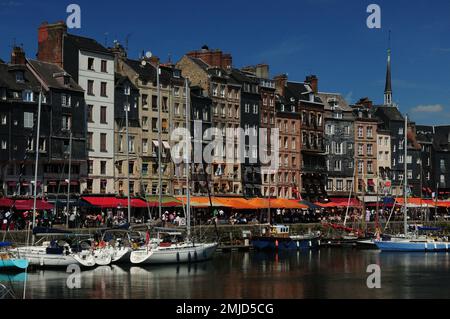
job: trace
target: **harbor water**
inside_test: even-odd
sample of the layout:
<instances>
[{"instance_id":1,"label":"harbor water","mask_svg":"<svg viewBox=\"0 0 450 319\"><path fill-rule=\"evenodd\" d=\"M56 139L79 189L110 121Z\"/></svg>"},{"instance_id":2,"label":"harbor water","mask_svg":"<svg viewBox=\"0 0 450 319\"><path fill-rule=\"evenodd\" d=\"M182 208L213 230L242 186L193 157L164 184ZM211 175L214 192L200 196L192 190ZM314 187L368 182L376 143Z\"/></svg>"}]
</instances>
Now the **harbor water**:
<instances>
[{"instance_id":1,"label":"harbor water","mask_svg":"<svg viewBox=\"0 0 450 319\"><path fill-rule=\"evenodd\" d=\"M450 290L442 287L450 287L450 253L382 253L376 250L326 248L317 251L276 253L248 252L217 253L211 261L192 265L168 265L153 267L107 266L81 272L79 279L80 288L69 289L70 275L63 270L37 270L27 273L26 298L41 299L58 299L62 298L89 299L235 299L243 298L260 299L340 299L344 299L437 298L450 298ZM22 297L25 275L4 275L0 275L0 282L13 287L16 296ZM378 264L381 269L381 289L368 289L367 278L372 274L367 272L368 265Z\"/></svg>"}]
</instances>

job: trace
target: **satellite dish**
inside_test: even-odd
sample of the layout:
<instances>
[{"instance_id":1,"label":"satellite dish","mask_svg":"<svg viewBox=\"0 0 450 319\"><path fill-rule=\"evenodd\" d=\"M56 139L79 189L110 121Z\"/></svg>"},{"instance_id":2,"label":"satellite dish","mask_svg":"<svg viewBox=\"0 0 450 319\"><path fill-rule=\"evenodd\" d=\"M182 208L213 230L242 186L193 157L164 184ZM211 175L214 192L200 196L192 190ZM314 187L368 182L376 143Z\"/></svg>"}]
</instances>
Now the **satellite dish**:
<instances>
[{"instance_id":1,"label":"satellite dish","mask_svg":"<svg viewBox=\"0 0 450 319\"><path fill-rule=\"evenodd\" d=\"M141 63L142 66L146 66L147 62L144 60L142 60Z\"/></svg>"},{"instance_id":2,"label":"satellite dish","mask_svg":"<svg viewBox=\"0 0 450 319\"><path fill-rule=\"evenodd\" d=\"M153 54L152 56L152 52L149 51L145 53L145 55L148 59L152 58Z\"/></svg>"}]
</instances>

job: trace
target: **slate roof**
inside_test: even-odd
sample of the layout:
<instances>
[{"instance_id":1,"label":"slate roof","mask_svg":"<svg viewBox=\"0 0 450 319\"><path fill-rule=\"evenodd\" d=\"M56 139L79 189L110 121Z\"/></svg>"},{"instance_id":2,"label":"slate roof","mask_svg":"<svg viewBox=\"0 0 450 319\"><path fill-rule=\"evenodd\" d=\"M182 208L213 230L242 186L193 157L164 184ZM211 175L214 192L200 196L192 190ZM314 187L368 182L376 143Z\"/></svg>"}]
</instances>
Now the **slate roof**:
<instances>
[{"instance_id":1,"label":"slate roof","mask_svg":"<svg viewBox=\"0 0 450 319\"><path fill-rule=\"evenodd\" d=\"M302 101L309 102L309 93L312 92L310 87L308 84L301 82L288 82L286 87L285 90L285 96L286 100L290 102L292 97L293 98L297 101L301 100ZM314 102L316 103L323 104L321 100L316 96L315 95Z\"/></svg>"},{"instance_id":2,"label":"slate roof","mask_svg":"<svg viewBox=\"0 0 450 319\"><path fill-rule=\"evenodd\" d=\"M344 112L352 112L353 109L352 109L342 95L338 93L327 93L319 92L317 95L321 101L322 101L325 106L325 110L327 110L331 111L334 104L332 104L332 100L330 99L335 99L337 103L336 108Z\"/></svg>"},{"instance_id":3,"label":"slate roof","mask_svg":"<svg viewBox=\"0 0 450 319\"><path fill-rule=\"evenodd\" d=\"M64 83L57 80L54 75L57 74L62 74L66 73L62 68L55 64L34 60L29 60L30 64L33 68L39 75L46 84L48 86L52 88L59 89L71 90L75 91L84 92L83 88L80 86L71 78L68 86L64 85Z\"/></svg>"},{"instance_id":4,"label":"slate roof","mask_svg":"<svg viewBox=\"0 0 450 319\"><path fill-rule=\"evenodd\" d=\"M377 106L373 109L375 110L375 115L379 116L381 115L387 118L392 121L404 121L404 118L398 109L399 108L394 107L384 106Z\"/></svg>"},{"instance_id":5,"label":"slate roof","mask_svg":"<svg viewBox=\"0 0 450 319\"><path fill-rule=\"evenodd\" d=\"M11 90L18 91L28 90L37 91L40 89L40 83L32 73L28 70L26 66L22 65L0 64L0 76L1 86L5 87ZM25 82L16 82L16 78L15 73L16 70L20 70L24 71L24 76Z\"/></svg>"},{"instance_id":6,"label":"slate roof","mask_svg":"<svg viewBox=\"0 0 450 319\"><path fill-rule=\"evenodd\" d=\"M149 62L144 65L143 66L141 61L128 59L124 62L129 66L138 74L140 79L149 82L156 83L157 79L156 66ZM160 76L160 80L161 84L166 85L170 85L171 81L180 85L184 85L184 78L180 76L180 78L174 78L172 69L169 67L160 66L161 72Z\"/></svg>"},{"instance_id":7,"label":"slate roof","mask_svg":"<svg viewBox=\"0 0 450 319\"><path fill-rule=\"evenodd\" d=\"M66 37L66 41L68 41L79 49L85 51L97 53L101 53L101 54L113 56L113 54L106 48L95 40L90 38L75 35L69 34L68 33Z\"/></svg>"}]
</instances>

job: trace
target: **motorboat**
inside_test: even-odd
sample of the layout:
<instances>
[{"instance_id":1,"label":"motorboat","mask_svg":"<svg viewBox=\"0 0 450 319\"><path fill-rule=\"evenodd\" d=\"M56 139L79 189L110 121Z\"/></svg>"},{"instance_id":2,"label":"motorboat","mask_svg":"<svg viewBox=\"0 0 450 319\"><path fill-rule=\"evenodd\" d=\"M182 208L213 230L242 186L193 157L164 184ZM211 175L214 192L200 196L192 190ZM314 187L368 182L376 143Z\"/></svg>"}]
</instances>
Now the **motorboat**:
<instances>
[{"instance_id":1,"label":"motorboat","mask_svg":"<svg viewBox=\"0 0 450 319\"><path fill-rule=\"evenodd\" d=\"M281 225L274 225L265 227L261 236L254 236L252 239L252 244L255 249L260 250L305 250L318 249L321 243L320 240L320 235L311 233L306 235L292 236L290 234L290 230L289 226Z\"/></svg>"}]
</instances>

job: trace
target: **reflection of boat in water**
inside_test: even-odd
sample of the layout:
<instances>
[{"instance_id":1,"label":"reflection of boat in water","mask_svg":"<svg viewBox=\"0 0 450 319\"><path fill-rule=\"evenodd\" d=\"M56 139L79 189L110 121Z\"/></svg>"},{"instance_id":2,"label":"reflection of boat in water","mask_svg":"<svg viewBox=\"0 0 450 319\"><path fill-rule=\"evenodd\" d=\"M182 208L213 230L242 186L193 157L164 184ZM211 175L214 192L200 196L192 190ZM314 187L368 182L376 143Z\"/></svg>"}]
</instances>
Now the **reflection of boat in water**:
<instances>
[{"instance_id":1,"label":"reflection of boat in water","mask_svg":"<svg viewBox=\"0 0 450 319\"><path fill-rule=\"evenodd\" d=\"M11 244L11 243L4 242L0 242L0 271L22 271L27 268L29 264L27 260L23 258L16 258L13 253L9 250L12 245Z\"/></svg>"},{"instance_id":2,"label":"reflection of boat in water","mask_svg":"<svg viewBox=\"0 0 450 319\"><path fill-rule=\"evenodd\" d=\"M320 236L313 234L302 235L296 236L290 236L290 227L283 225L274 225L267 228L263 229L263 234L260 236L254 236L252 239L252 244L255 249L260 250L306 250L315 249L319 248L320 244Z\"/></svg>"},{"instance_id":3,"label":"reflection of boat in water","mask_svg":"<svg viewBox=\"0 0 450 319\"><path fill-rule=\"evenodd\" d=\"M0 283L3 282L3 283L8 282L25 282L27 278L27 274L24 272L20 272L22 273L12 273L10 274L0 273Z\"/></svg>"}]
</instances>

